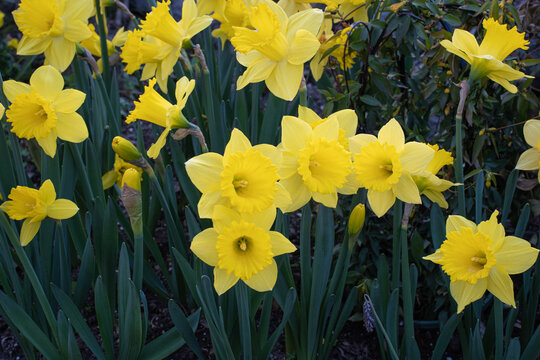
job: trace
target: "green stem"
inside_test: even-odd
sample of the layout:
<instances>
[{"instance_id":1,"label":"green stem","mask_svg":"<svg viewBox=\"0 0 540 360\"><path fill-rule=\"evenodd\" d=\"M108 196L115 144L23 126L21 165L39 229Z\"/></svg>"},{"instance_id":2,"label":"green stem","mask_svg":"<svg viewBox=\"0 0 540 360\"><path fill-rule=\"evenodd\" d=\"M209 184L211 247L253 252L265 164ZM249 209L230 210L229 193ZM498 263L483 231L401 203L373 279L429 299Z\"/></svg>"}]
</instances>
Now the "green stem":
<instances>
[{"instance_id":1,"label":"green stem","mask_svg":"<svg viewBox=\"0 0 540 360\"><path fill-rule=\"evenodd\" d=\"M19 259L24 270L25 276L27 276L35 292L39 302L43 310L51 330L56 343L59 344L58 334L55 317L51 306L47 298L42 286L26 253L18 241L18 236L5 216L0 215L0 220L9 237L11 243Z\"/></svg>"},{"instance_id":2,"label":"green stem","mask_svg":"<svg viewBox=\"0 0 540 360\"><path fill-rule=\"evenodd\" d=\"M400 272L400 216L402 213L402 203L400 200L396 200L393 211L394 216L393 227L393 236L392 259L392 289L399 288Z\"/></svg>"},{"instance_id":3,"label":"green stem","mask_svg":"<svg viewBox=\"0 0 540 360\"><path fill-rule=\"evenodd\" d=\"M414 329L413 308L411 288L411 284L408 254L408 247L407 230L409 218L414 205L407 203L404 210L401 226L401 234L402 276L403 302L405 347L408 348L410 341L414 339Z\"/></svg>"},{"instance_id":4,"label":"green stem","mask_svg":"<svg viewBox=\"0 0 540 360\"><path fill-rule=\"evenodd\" d=\"M142 222L142 218L137 221L132 222L132 227L134 234L134 254L133 277L135 286L138 290L142 290L143 276L143 258L144 250L143 252L144 240Z\"/></svg>"},{"instance_id":5,"label":"green stem","mask_svg":"<svg viewBox=\"0 0 540 360\"><path fill-rule=\"evenodd\" d=\"M96 13L96 17L98 21L98 25L100 33L101 56L103 68L103 75L107 89L107 93L109 93L110 86L111 82L110 73L108 52L106 31L105 26L104 18L101 12L100 0L95 0Z\"/></svg>"},{"instance_id":6,"label":"green stem","mask_svg":"<svg viewBox=\"0 0 540 360\"><path fill-rule=\"evenodd\" d=\"M494 297L494 307L493 307L495 322L495 360L501 360L503 355L503 315L502 302L498 299Z\"/></svg>"},{"instance_id":7,"label":"green stem","mask_svg":"<svg viewBox=\"0 0 540 360\"><path fill-rule=\"evenodd\" d=\"M455 118L455 127L456 153L456 157L454 165L456 174L456 183L462 184L457 188L458 192L458 210L460 215L466 216L466 214L464 184L463 167L462 138L462 116L467 96L470 89L470 84L465 80L457 85L461 88L460 93L460 99Z\"/></svg>"}]
</instances>

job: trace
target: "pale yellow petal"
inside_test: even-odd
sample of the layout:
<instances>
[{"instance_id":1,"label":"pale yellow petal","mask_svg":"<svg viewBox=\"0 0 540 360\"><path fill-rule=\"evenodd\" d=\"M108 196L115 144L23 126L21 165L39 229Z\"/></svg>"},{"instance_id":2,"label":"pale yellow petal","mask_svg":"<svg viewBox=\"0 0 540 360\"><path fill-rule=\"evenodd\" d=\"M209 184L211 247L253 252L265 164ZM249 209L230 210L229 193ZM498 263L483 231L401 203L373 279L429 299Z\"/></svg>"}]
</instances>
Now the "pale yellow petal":
<instances>
[{"instance_id":1,"label":"pale yellow petal","mask_svg":"<svg viewBox=\"0 0 540 360\"><path fill-rule=\"evenodd\" d=\"M236 284L239 278L234 275L234 273L229 274L224 270L214 267L214 287L218 295L221 295L227 291Z\"/></svg>"},{"instance_id":2,"label":"pale yellow petal","mask_svg":"<svg viewBox=\"0 0 540 360\"><path fill-rule=\"evenodd\" d=\"M393 146L399 154L404 149L405 139L403 131L400 124L393 118L381 128L378 134L378 140L382 143L386 143Z\"/></svg>"},{"instance_id":3,"label":"pale yellow petal","mask_svg":"<svg viewBox=\"0 0 540 360\"><path fill-rule=\"evenodd\" d=\"M186 38L190 38L197 34L206 28L211 24L213 20L210 16L204 15L200 17L198 17L192 21L186 33Z\"/></svg>"},{"instance_id":4,"label":"pale yellow petal","mask_svg":"<svg viewBox=\"0 0 540 360\"><path fill-rule=\"evenodd\" d=\"M47 207L47 216L51 218L59 220L71 218L73 216L77 213L79 209L76 204L69 200L65 199L56 199L52 204Z\"/></svg>"},{"instance_id":5,"label":"pale yellow petal","mask_svg":"<svg viewBox=\"0 0 540 360\"><path fill-rule=\"evenodd\" d=\"M210 152L193 157L184 164L188 175L193 183L201 193L207 192L212 188L220 184L220 175L223 170L223 156L219 154Z\"/></svg>"},{"instance_id":6,"label":"pale yellow petal","mask_svg":"<svg viewBox=\"0 0 540 360\"><path fill-rule=\"evenodd\" d=\"M421 172L426 169L427 166L433 158L435 151L425 144L417 142L409 142L404 145L403 151L400 157L400 161L402 164L403 170L407 171L412 174L416 174Z\"/></svg>"},{"instance_id":7,"label":"pale yellow petal","mask_svg":"<svg viewBox=\"0 0 540 360\"><path fill-rule=\"evenodd\" d=\"M311 197L311 193L307 187L304 183L300 175L297 174L287 179L282 179L280 182L283 186L289 193L292 200L291 204L281 210L285 212L289 212L297 210L303 206L308 203Z\"/></svg>"},{"instance_id":8,"label":"pale yellow petal","mask_svg":"<svg viewBox=\"0 0 540 360\"><path fill-rule=\"evenodd\" d=\"M320 43L316 36L304 29L300 29L296 34L292 40L287 57L288 62L294 65L302 65L313 57L319 48L320 47Z\"/></svg>"},{"instance_id":9,"label":"pale yellow petal","mask_svg":"<svg viewBox=\"0 0 540 360\"><path fill-rule=\"evenodd\" d=\"M34 238L38 231L40 227L41 223L40 221L36 222L32 222L32 220L30 219L26 219L23 223L21 230L20 237L20 242L21 246L25 246L29 244L32 239Z\"/></svg>"},{"instance_id":10,"label":"pale yellow petal","mask_svg":"<svg viewBox=\"0 0 540 360\"><path fill-rule=\"evenodd\" d=\"M540 168L540 152L535 148L529 149L522 153L517 163L515 168L521 170L536 170Z\"/></svg>"},{"instance_id":11,"label":"pale yellow petal","mask_svg":"<svg viewBox=\"0 0 540 360\"><path fill-rule=\"evenodd\" d=\"M72 61L76 51L76 47L75 43L66 39L62 37L57 37L59 38L54 38L51 44L45 51L45 65L51 65L55 68L61 72L65 71Z\"/></svg>"},{"instance_id":12,"label":"pale yellow petal","mask_svg":"<svg viewBox=\"0 0 540 360\"><path fill-rule=\"evenodd\" d=\"M54 186L51 180L47 178L43 183L38 191L38 198L46 204L51 204L55 201L56 197L56 192L54 188Z\"/></svg>"},{"instance_id":13,"label":"pale yellow petal","mask_svg":"<svg viewBox=\"0 0 540 360\"><path fill-rule=\"evenodd\" d=\"M250 287L256 291L261 292L271 291L276 283L278 270L277 265L274 259L272 259L272 263L253 276L249 279L243 281Z\"/></svg>"},{"instance_id":14,"label":"pale yellow petal","mask_svg":"<svg viewBox=\"0 0 540 360\"><path fill-rule=\"evenodd\" d=\"M319 9L310 9L301 11L291 16L289 19L287 27L287 39L289 42L292 40L299 30L303 29L315 36L317 35L322 24L323 18L323 12Z\"/></svg>"},{"instance_id":15,"label":"pale yellow petal","mask_svg":"<svg viewBox=\"0 0 540 360\"><path fill-rule=\"evenodd\" d=\"M245 87L250 83L256 83L265 80L269 77L276 66L275 62L265 57L261 57L256 60L250 63L248 67L242 75L238 77L237 82L237 89L239 90Z\"/></svg>"},{"instance_id":16,"label":"pale yellow petal","mask_svg":"<svg viewBox=\"0 0 540 360\"><path fill-rule=\"evenodd\" d=\"M283 148L288 151L295 153L304 148L310 137L312 132L311 126L298 118L291 116L284 116L282 120L282 140Z\"/></svg>"},{"instance_id":17,"label":"pale yellow petal","mask_svg":"<svg viewBox=\"0 0 540 360\"><path fill-rule=\"evenodd\" d=\"M3 82L3 91L8 100L13 103L16 97L21 94L27 94L31 93L32 89L31 89L30 85L20 82L12 80L8 80Z\"/></svg>"},{"instance_id":18,"label":"pale yellow petal","mask_svg":"<svg viewBox=\"0 0 540 360\"><path fill-rule=\"evenodd\" d=\"M390 190L383 192L379 192L371 190L368 190L367 197L370 206L373 212L379 217L381 217L386 214L386 213L394 203L396 198L392 190Z\"/></svg>"},{"instance_id":19,"label":"pale yellow petal","mask_svg":"<svg viewBox=\"0 0 540 360\"><path fill-rule=\"evenodd\" d=\"M199 218L212 218L214 210L215 205L220 201L222 192L219 188L219 185L216 185L215 187L207 189L207 191L203 193L199 201L198 206Z\"/></svg>"},{"instance_id":20,"label":"pale yellow petal","mask_svg":"<svg viewBox=\"0 0 540 360\"><path fill-rule=\"evenodd\" d=\"M53 67L45 65L38 68L34 72L30 78L30 84L33 90L49 101L54 101L60 94L64 86L64 80L60 72Z\"/></svg>"},{"instance_id":21,"label":"pale yellow petal","mask_svg":"<svg viewBox=\"0 0 540 360\"><path fill-rule=\"evenodd\" d=\"M377 141L377 137L373 135L369 134L358 134L349 138L349 150L354 154L358 153L360 152L362 147L372 142Z\"/></svg>"},{"instance_id":22,"label":"pale yellow petal","mask_svg":"<svg viewBox=\"0 0 540 360\"><path fill-rule=\"evenodd\" d=\"M269 76L265 81L268 88L275 96L285 100L290 101L295 97L299 89L302 77L303 69L303 65L295 65L291 64L285 59L278 63Z\"/></svg>"},{"instance_id":23,"label":"pale yellow petal","mask_svg":"<svg viewBox=\"0 0 540 360\"><path fill-rule=\"evenodd\" d=\"M260 212L256 212L251 214L243 213L240 214L240 217L248 223L252 223L261 228L265 230L269 230L273 224L276 217L276 206L270 206L270 207ZM230 225L231 219L227 219ZM221 222L225 225L224 221ZM216 217L214 215L214 220Z\"/></svg>"},{"instance_id":24,"label":"pale yellow petal","mask_svg":"<svg viewBox=\"0 0 540 360\"><path fill-rule=\"evenodd\" d=\"M448 203L445 199L444 195L440 192L432 190L427 189L422 192L423 196L424 194L430 200L435 203L436 203L442 208L447 209L448 207Z\"/></svg>"},{"instance_id":25,"label":"pale yellow petal","mask_svg":"<svg viewBox=\"0 0 540 360\"><path fill-rule=\"evenodd\" d=\"M479 53L479 47L475 37L467 31L456 29L453 34L452 39L453 44L459 49L469 54L476 55Z\"/></svg>"},{"instance_id":26,"label":"pale yellow petal","mask_svg":"<svg viewBox=\"0 0 540 360\"><path fill-rule=\"evenodd\" d=\"M218 255L216 247L218 234L214 228L209 228L204 230L195 236L192 241L190 248L193 253L200 259L207 264L211 266L216 266L218 262Z\"/></svg>"},{"instance_id":27,"label":"pale yellow petal","mask_svg":"<svg viewBox=\"0 0 540 360\"><path fill-rule=\"evenodd\" d=\"M525 40L525 33L519 33L516 26L508 30L507 25L499 23L497 20L490 17L483 20L483 26L486 31L484 38L479 48L481 54L489 54L501 61L503 60L514 51L519 48L527 50L528 48L529 41Z\"/></svg>"},{"instance_id":28,"label":"pale yellow petal","mask_svg":"<svg viewBox=\"0 0 540 360\"><path fill-rule=\"evenodd\" d=\"M43 38L30 38L26 36L23 36L20 41L17 48L17 55L37 55L43 53L50 45L53 39L49 37Z\"/></svg>"},{"instance_id":29,"label":"pale yellow petal","mask_svg":"<svg viewBox=\"0 0 540 360\"><path fill-rule=\"evenodd\" d=\"M259 144L255 146L253 146L253 150L260 152L263 155L268 158L269 158L273 165L278 166L278 167L281 165L282 161L282 155L281 151L277 149L278 148L274 146L269 144Z\"/></svg>"},{"instance_id":30,"label":"pale yellow petal","mask_svg":"<svg viewBox=\"0 0 540 360\"><path fill-rule=\"evenodd\" d=\"M523 130L524 137L528 145L529 145L534 148L538 146L540 142L540 120L539 120L532 119L527 121L524 125Z\"/></svg>"},{"instance_id":31,"label":"pale yellow petal","mask_svg":"<svg viewBox=\"0 0 540 360\"><path fill-rule=\"evenodd\" d=\"M487 290L504 303L511 306L516 307L515 300L514 301L513 283L510 277L506 271L497 265L496 265L491 268L487 282Z\"/></svg>"},{"instance_id":32,"label":"pale yellow petal","mask_svg":"<svg viewBox=\"0 0 540 360\"><path fill-rule=\"evenodd\" d=\"M312 195L314 200L330 208L334 208L338 205L337 204L338 199L337 192L326 194L319 193L317 192L313 192Z\"/></svg>"},{"instance_id":33,"label":"pale yellow petal","mask_svg":"<svg viewBox=\"0 0 540 360\"><path fill-rule=\"evenodd\" d=\"M113 169L102 175L102 181L103 189L105 190L111 187L116 183L117 179L117 175L115 170Z\"/></svg>"},{"instance_id":34,"label":"pale yellow petal","mask_svg":"<svg viewBox=\"0 0 540 360\"><path fill-rule=\"evenodd\" d=\"M58 120L57 125L57 135L60 139L74 143L78 143L83 141L88 138L88 130L85 122L83 118L78 113L74 112L69 114L63 113L57 113Z\"/></svg>"},{"instance_id":35,"label":"pale yellow petal","mask_svg":"<svg viewBox=\"0 0 540 360\"><path fill-rule=\"evenodd\" d=\"M489 237L493 240L492 249L496 251L502 246L505 236L505 231L503 226L497 222L498 211L494 211L488 221L482 221L477 227L478 231L483 233Z\"/></svg>"},{"instance_id":36,"label":"pale yellow petal","mask_svg":"<svg viewBox=\"0 0 540 360\"><path fill-rule=\"evenodd\" d=\"M225 228L229 227L232 222L239 222L242 220L242 216L237 212L228 207L221 205L216 205L212 215L212 219L214 227L218 233L222 233ZM275 208L274 210L274 218L275 216Z\"/></svg>"},{"instance_id":37,"label":"pale yellow petal","mask_svg":"<svg viewBox=\"0 0 540 360\"><path fill-rule=\"evenodd\" d=\"M286 189L284 188L282 184L278 182L276 185L277 186L277 190L276 190L274 202L276 207L280 209L284 209L292 203L292 200L290 195Z\"/></svg>"},{"instance_id":38,"label":"pale yellow petal","mask_svg":"<svg viewBox=\"0 0 540 360\"><path fill-rule=\"evenodd\" d=\"M436 252L430 255L426 256L423 257L424 260L428 260L433 262L437 264L440 264L440 260L444 258L444 255L439 251L441 250L437 249Z\"/></svg>"},{"instance_id":39,"label":"pale yellow petal","mask_svg":"<svg viewBox=\"0 0 540 360\"><path fill-rule=\"evenodd\" d=\"M281 165L278 169L278 173L281 179L289 178L297 173L298 165L298 154L297 152L282 150L282 160Z\"/></svg>"},{"instance_id":40,"label":"pale yellow petal","mask_svg":"<svg viewBox=\"0 0 540 360\"><path fill-rule=\"evenodd\" d=\"M473 285L470 284L465 281L455 281L450 283L450 291L452 296L457 303L457 313L460 313L466 306L475 301L481 298L485 292L487 287L487 279L479 279L477 283Z\"/></svg>"},{"instance_id":41,"label":"pale yellow petal","mask_svg":"<svg viewBox=\"0 0 540 360\"><path fill-rule=\"evenodd\" d=\"M357 174L353 172L351 172L347 177L347 181L342 187L338 189L338 193L348 195L352 195L356 194L360 186Z\"/></svg>"},{"instance_id":42,"label":"pale yellow petal","mask_svg":"<svg viewBox=\"0 0 540 360\"><path fill-rule=\"evenodd\" d=\"M461 216L457 215L450 215L447 220L446 225L446 233L452 232L454 231L461 232L461 227L465 227L473 229L473 233L477 231L477 227L475 223Z\"/></svg>"},{"instance_id":43,"label":"pale yellow petal","mask_svg":"<svg viewBox=\"0 0 540 360\"><path fill-rule=\"evenodd\" d=\"M283 234L273 231L268 232L270 236L270 240L272 248L272 253L276 256L283 255L281 254L291 253L297 250L295 245L290 242Z\"/></svg>"},{"instance_id":44,"label":"pale yellow petal","mask_svg":"<svg viewBox=\"0 0 540 360\"><path fill-rule=\"evenodd\" d=\"M73 113L85 102L86 94L78 90L72 89L67 89L61 91L53 102L52 106L56 112L65 113Z\"/></svg>"},{"instance_id":45,"label":"pale yellow petal","mask_svg":"<svg viewBox=\"0 0 540 360\"><path fill-rule=\"evenodd\" d=\"M88 39L92 36L92 32L84 22L80 20L73 20L66 23L64 30L64 37L70 41L76 43Z\"/></svg>"},{"instance_id":46,"label":"pale yellow petal","mask_svg":"<svg viewBox=\"0 0 540 360\"><path fill-rule=\"evenodd\" d=\"M37 139L38 144L40 145L45 153L53 159L56 153L57 144L56 139L57 139L56 130L51 130L53 131L50 131L47 137L43 138Z\"/></svg>"},{"instance_id":47,"label":"pale yellow petal","mask_svg":"<svg viewBox=\"0 0 540 360\"><path fill-rule=\"evenodd\" d=\"M225 149L224 154L224 158L226 162L229 156L237 152L244 152L251 148L251 143L247 137L238 129L236 128L232 130L230 139Z\"/></svg>"},{"instance_id":48,"label":"pale yellow petal","mask_svg":"<svg viewBox=\"0 0 540 360\"><path fill-rule=\"evenodd\" d=\"M339 125L336 118L329 119L328 120L320 124L313 129L312 136L314 139L321 138L331 141L332 140L337 140L339 135Z\"/></svg>"},{"instance_id":49,"label":"pale yellow petal","mask_svg":"<svg viewBox=\"0 0 540 360\"><path fill-rule=\"evenodd\" d=\"M305 121L309 124L311 124L320 120L322 119L311 109L307 107L301 106L299 104L298 109L298 118L299 118Z\"/></svg>"},{"instance_id":50,"label":"pale yellow petal","mask_svg":"<svg viewBox=\"0 0 540 360\"><path fill-rule=\"evenodd\" d=\"M350 109L347 109L336 112L328 117L329 119L335 117L338 121L339 127L345 131L345 138L349 138L355 135L358 125L358 119L357 115L355 111Z\"/></svg>"},{"instance_id":51,"label":"pale yellow petal","mask_svg":"<svg viewBox=\"0 0 540 360\"><path fill-rule=\"evenodd\" d=\"M455 46L454 43L448 40L442 40L440 44L444 47L445 47L447 51L456 55L460 57L466 61L470 64L472 61L468 54L463 51Z\"/></svg>"},{"instance_id":52,"label":"pale yellow petal","mask_svg":"<svg viewBox=\"0 0 540 360\"><path fill-rule=\"evenodd\" d=\"M538 249L532 247L529 242L514 236L507 236L504 240L503 244L495 254L496 264L509 274L518 274L524 272L534 265L537 259L539 251Z\"/></svg>"},{"instance_id":53,"label":"pale yellow petal","mask_svg":"<svg viewBox=\"0 0 540 360\"><path fill-rule=\"evenodd\" d=\"M421 199L420 194L415 182L409 174L403 173L399 180L397 184L393 185L392 190L397 198L406 203L417 204L421 204Z\"/></svg>"}]
</instances>

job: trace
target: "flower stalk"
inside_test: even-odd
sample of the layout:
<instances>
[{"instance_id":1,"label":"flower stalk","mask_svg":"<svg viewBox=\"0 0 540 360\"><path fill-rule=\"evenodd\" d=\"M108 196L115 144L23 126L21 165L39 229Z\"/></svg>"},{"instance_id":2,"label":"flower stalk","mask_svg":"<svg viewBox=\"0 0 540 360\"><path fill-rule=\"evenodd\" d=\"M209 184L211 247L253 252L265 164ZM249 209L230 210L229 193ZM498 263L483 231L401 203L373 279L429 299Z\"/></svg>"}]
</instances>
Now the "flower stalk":
<instances>
[{"instance_id":1,"label":"flower stalk","mask_svg":"<svg viewBox=\"0 0 540 360\"><path fill-rule=\"evenodd\" d=\"M457 85L457 86L461 88L460 93L460 98L455 118L456 157L454 166L456 173L456 183L461 184L458 188L458 211L460 215L465 216L466 212L465 201L463 168L462 137L462 116L468 94L470 90L470 85L468 80L464 80Z\"/></svg>"},{"instance_id":2,"label":"flower stalk","mask_svg":"<svg viewBox=\"0 0 540 360\"><path fill-rule=\"evenodd\" d=\"M414 339L414 329L413 306L413 301L412 303L413 296L411 286L408 252L408 246L407 231L409 219L415 204L405 203L401 226L401 255L402 277L403 301L404 327L405 346L408 350L410 341Z\"/></svg>"}]
</instances>

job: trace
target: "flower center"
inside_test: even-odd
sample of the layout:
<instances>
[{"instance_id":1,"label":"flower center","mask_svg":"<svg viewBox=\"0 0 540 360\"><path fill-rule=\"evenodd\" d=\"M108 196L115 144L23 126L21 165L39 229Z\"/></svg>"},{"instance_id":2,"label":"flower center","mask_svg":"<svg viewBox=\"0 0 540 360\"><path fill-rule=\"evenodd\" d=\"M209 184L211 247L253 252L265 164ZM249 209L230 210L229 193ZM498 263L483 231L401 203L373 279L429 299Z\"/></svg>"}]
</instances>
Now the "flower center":
<instances>
[{"instance_id":1,"label":"flower center","mask_svg":"<svg viewBox=\"0 0 540 360\"><path fill-rule=\"evenodd\" d=\"M326 194L333 193L344 185L351 170L351 160L350 155L337 140L328 140L324 138L318 138L310 141L304 149L300 150L298 161L298 172L302 177L303 181L310 191Z\"/></svg>"},{"instance_id":2,"label":"flower center","mask_svg":"<svg viewBox=\"0 0 540 360\"><path fill-rule=\"evenodd\" d=\"M24 138L29 139L34 138L39 139L47 137L51 130L56 127L57 121L57 116L55 112L52 108L50 102L34 92L27 94L22 94L18 95L6 113L7 121L12 123L12 131L20 138Z\"/></svg>"},{"instance_id":3,"label":"flower center","mask_svg":"<svg viewBox=\"0 0 540 360\"><path fill-rule=\"evenodd\" d=\"M237 208L238 212L251 213L264 210L273 204L277 187L276 183L279 179L277 172L277 167L271 163L270 159L251 148L244 152L237 152L230 155L224 160L224 169L221 174L221 181L220 185L224 196L230 201L231 206Z\"/></svg>"},{"instance_id":4,"label":"flower center","mask_svg":"<svg viewBox=\"0 0 540 360\"><path fill-rule=\"evenodd\" d=\"M354 156L354 169L358 177L360 184L367 189L382 192L386 191L391 189L393 185L397 184L402 173L402 165L394 146L374 141L362 147L360 152Z\"/></svg>"},{"instance_id":5,"label":"flower center","mask_svg":"<svg viewBox=\"0 0 540 360\"><path fill-rule=\"evenodd\" d=\"M269 234L264 230L251 223L242 220L238 222L234 221L220 233L216 244L216 248L218 255L218 267L244 280L250 279L253 276L272 263L273 254Z\"/></svg>"},{"instance_id":6,"label":"flower center","mask_svg":"<svg viewBox=\"0 0 540 360\"><path fill-rule=\"evenodd\" d=\"M449 232L440 250L443 256L440 262L442 268L450 277L452 281L466 281L470 284L475 284L480 279L487 277L491 268L496 262L493 250L491 249L492 239L483 233L479 232L475 233L470 228L462 227L460 231Z\"/></svg>"},{"instance_id":7,"label":"flower center","mask_svg":"<svg viewBox=\"0 0 540 360\"><path fill-rule=\"evenodd\" d=\"M251 30L246 28L235 28L235 35L231 40L237 51L245 54L254 50L258 51L271 60L277 62L284 58L287 54L289 45L287 40L281 30L281 24L277 17L265 3L261 3L252 8L250 15L250 21L255 30Z\"/></svg>"}]
</instances>

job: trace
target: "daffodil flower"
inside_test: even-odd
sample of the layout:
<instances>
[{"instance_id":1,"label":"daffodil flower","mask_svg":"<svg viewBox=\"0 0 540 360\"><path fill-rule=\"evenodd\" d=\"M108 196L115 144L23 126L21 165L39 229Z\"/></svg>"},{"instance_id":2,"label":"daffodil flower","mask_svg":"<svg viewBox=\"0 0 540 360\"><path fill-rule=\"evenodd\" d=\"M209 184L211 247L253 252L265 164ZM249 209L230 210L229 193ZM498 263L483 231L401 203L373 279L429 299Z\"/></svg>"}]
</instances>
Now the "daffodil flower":
<instances>
[{"instance_id":1,"label":"daffodil flower","mask_svg":"<svg viewBox=\"0 0 540 360\"><path fill-rule=\"evenodd\" d=\"M189 80L185 76L176 82L176 90L175 95L177 100L177 104L173 105L156 92L154 88L157 79L151 79L145 88L143 93L135 103L135 109L131 111L129 115L126 119L126 123L131 123L138 119L150 122L165 128L156 143L152 144L147 153L149 157L156 159L161 150L165 145L167 136L172 129L185 128L189 128L190 124L182 113L188 98L195 86L195 80Z\"/></svg>"},{"instance_id":2,"label":"daffodil flower","mask_svg":"<svg viewBox=\"0 0 540 360\"><path fill-rule=\"evenodd\" d=\"M220 22L220 27L212 31L212 36L221 39L222 47L223 48L227 40L230 40L234 35L234 27L250 27L249 18L249 3L243 0L227 0L224 2L225 6L222 12L216 12L211 16L215 19Z\"/></svg>"},{"instance_id":3,"label":"daffodil flower","mask_svg":"<svg viewBox=\"0 0 540 360\"><path fill-rule=\"evenodd\" d=\"M368 201L374 213L379 217L383 216L394 203L397 198L407 203L420 204L421 200L419 191L411 175L418 174L425 170L434 155L434 150L419 142L406 142L402 128L395 119L391 119L388 123L381 128L377 137L367 134L359 134L349 139L349 144L351 151L354 155L354 170L361 187L366 188Z\"/></svg>"},{"instance_id":4,"label":"daffodil flower","mask_svg":"<svg viewBox=\"0 0 540 360\"><path fill-rule=\"evenodd\" d=\"M532 147L532 148L525 151L520 157L516 166L516 169L523 170L536 170L540 169L540 120L536 120L532 119L527 121L524 126L523 130L525 139L528 145ZM540 183L540 171L538 174L538 180Z\"/></svg>"},{"instance_id":5,"label":"daffodil flower","mask_svg":"<svg viewBox=\"0 0 540 360\"><path fill-rule=\"evenodd\" d=\"M310 63L310 68L314 78L317 82L321 78L323 71L329 60L329 56L336 58L342 70L350 69L354 64L354 59L357 55L349 49L345 57L345 62L343 61L345 52L346 50L345 45L347 41L348 35L352 28L349 27L342 29L335 37L331 29L332 24L331 20L326 18L322 25L326 25L324 32L320 32L318 37L321 44L321 46L313 58ZM322 56L330 49L337 45L339 45L323 58Z\"/></svg>"},{"instance_id":6,"label":"daffodil flower","mask_svg":"<svg viewBox=\"0 0 540 360\"><path fill-rule=\"evenodd\" d=\"M55 157L57 145L57 137L63 140L76 143L84 141L88 136L88 131L85 121L76 111L83 103L86 96L83 92L73 89L63 90L64 80L59 71L49 65L40 67L31 75L30 85L12 80L4 81L3 86L4 92L11 104L6 112L7 121L13 125L11 131L21 138L31 139L35 138L46 154L51 157Z\"/></svg>"},{"instance_id":7,"label":"daffodil flower","mask_svg":"<svg viewBox=\"0 0 540 360\"><path fill-rule=\"evenodd\" d=\"M425 195L427 197L433 202L438 204L442 208L448 208L448 204L442 193L451 187L457 185L449 181L436 176L443 166L453 164L453 158L450 152L443 149L439 149L439 145L431 145L427 145L435 151L433 158L424 171L417 175L412 176L419 190L421 195Z\"/></svg>"},{"instance_id":8,"label":"daffodil flower","mask_svg":"<svg viewBox=\"0 0 540 360\"><path fill-rule=\"evenodd\" d=\"M130 74L139 69L144 64L141 80L156 77L158 84L163 92L167 94L167 80L179 58L183 43L188 40L211 24L212 18L207 15L199 16L195 0L184 0L182 7L182 19L177 22L171 15L169 10L170 0L166 0L158 3L141 23L141 30L135 30L129 33L122 49L121 57L126 64L126 71Z\"/></svg>"},{"instance_id":9,"label":"daffodil flower","mask_svg":"<svg viewBox=\"0 0 540 360\"><path fill-rule=\"evenodd\" d=\"M76 51L76 44L91 37L92 33L87 26L89 18L94 10L94 0L22 0L19 6L13 13L14 20L23 35L17 50L17 55L36 55L44 53L45 57L45 65L51 65L62 72L71 64Z\"/></svg>"},{"instance_id":10,"label":"daffodil flower","mask_svg":"<svg viewBox=\"0 0 540 360\"><path fill-rule=\"evenodd\" d=\"M72 201L64 199L56 199L56 193L53 185L50 180L46 180L39 190L22 186L18 186L12 189L8 197L9 200L0 205L0 209L8 215L12 219L17 220L21 220L25 219L22 226L20 236L20 242L22 246L26 246L34 237L37 233L43 220L47 217L58 220L70 218L76 214L79 209Z\"/></svg>"},{"instance_id":11,"label":"daffodil flower","mask_svg":"<svg viewBox=\"0 0 540 360\"><path fill-rule=\"evenodd\" d=\"M107 189L111 187L116 183L120 188L122 184L122 179L125 172L129 169L133 169L137 171L141 174L143 170L139 167L131 164L125 161L117 154L115 154L115 159L113 169L109 171L102 176L102 181L103 189Z\"/></svg>"},{"instance_id":12,"label":"daffodil flower","mask_svg":"<svg viewBox=\"0 0 540 360\"><path fill-rule=\"evenodd\" d=\"M310 0L279 0L277 4L284 10L287 15L287 16L291 16L298 12L311 9Z\"/></svg>"},{"instance_id":13,"label":"daffodil flower","mask_svg":"<svg viewBox=\"0 0 540 360\"><path fill-rule=\"evenodd\" d=\"M211 218L215 205L224 205L232 208L239 212L250 214L263 211L269 208L285 208L291 201L289 194L279 181L278 167L281 163L280 152L273 146L266 144L252 146L249 140L240 130L234 129L223 156L219 154L210 152L192 158L186 162L186 170L191 180L202 193L198 206L199 216L203 218Z\"/></svg>"},{"instance_id":14,"label":"daffodil flower","mask_svg":"<svg viewBox=\"0 0 540 360\"><path fill-rule=\"evenodd\" d=\"M424 258L442 266L442 270L451 277L450 290L452 296L458 305L458 314L469 304L481 298L487 290L504 303L516 307L513 290L513 282L509 275L521 273L533 266L536 261L539 250L531 247L529 242L514 236L506 236L504 228L497 220L498 211L494 211L489 220L484 221L477 225L463 217L455 215L450 215L446 223L446 239L436 252Z\"/></svg>"},{"instance_id":15,"label":"daffodil flower","mask_svg":"<svg viewBox=\"0 0 540 360\"><path fill-rule=\"evenodd\" d=\"M329 11L337 11L340 16L343 17L343 20L348 20L352 18L356 22L360 21L365 22L369 21L368 16L368 12L369 2L366 0L321 0L321 2L327 5L326 10Z\"/></svg>"},{"instance_id":16,"label":"daffodil flower","mask_svg":"<svg viewBox=\"0 0 540 360\"><path fill-rule=\"evenodd\" d=\"M519 48L526 50L530 41L524 39L525 34L517 31L516 27L508 30L506 25L500 24L493 18L483 20L483 26L487 33L479 46L473 34L463 30L457 29L453 32L452 41L446 40L441 41L441 45L450 52L462 58L471 65L470 78L472 80L480 79L485 76L501 85L508 91L512 93L517 93L517 87L509 82L526 77L532 78L502 62L503 60L514 51Z\"/></svg>"},{"instance_id":17,"label":"daffodil flower","mask_svg":"<svg viewBox=\"0 0 540 360\"><path fill-rule=\"evenodd\" d=\"M289 18L281 7L271 1L263 0L256 6L251 8L249 18L251 25L254 29L243 27L234 27L235 36L230 40L237 52L237 61L248 69L237 79L237 89L240 90L250 83L256 83L264 80L269 90L277 97L290 101L295 97L299 89L303 73L304 63L308 61L314 56L320 45L316 35L321 25L323 17L322 11L318 9L312 9L299 12Z\"/></svg>"},{"instance_id":18,"label":"daffodil flower","mask_svg":"<svg viewBox=\"0 0 540 360\"><path fill-rule=\"evenodd\" d=\"M190 248L198 258L209 265L214 267L214 288L219 295L224 293L237 283L240 279L247 285L256 291L263 292L272 290L276 282L278 270L274 257L282 254L294 252L296 248L291 242L280 233L270 230L276 215L276 208L268 208L262 212L250 215L239 213L225 206L217 205L212 216L213 228L206 229L194 237Z\"/></svg>"},{"instance_id":19,"label":"daffodil flower","mask_svg":"<svg viewBox=\"0 0 540 360\"><path fill-rule=\"evenodd\" d=\"M282 142L279 146L283 154L283 162L280 170L281 182L291 195L292 203L283 209L286 212L295 211L304 205L312 198L328 207L334 208L337 204L338 194L354 194L358 190L358 185L352 172L351 154L340 141L340 118L346 127L345 133L349 132L352 128L356 129L356 116L352 110L330 116L326 119L321 119L314 113L304 108L299 108L299 116L305 117L306 121L292 116L285 116L282 121Z\"/></svg>"}]
</instances>

